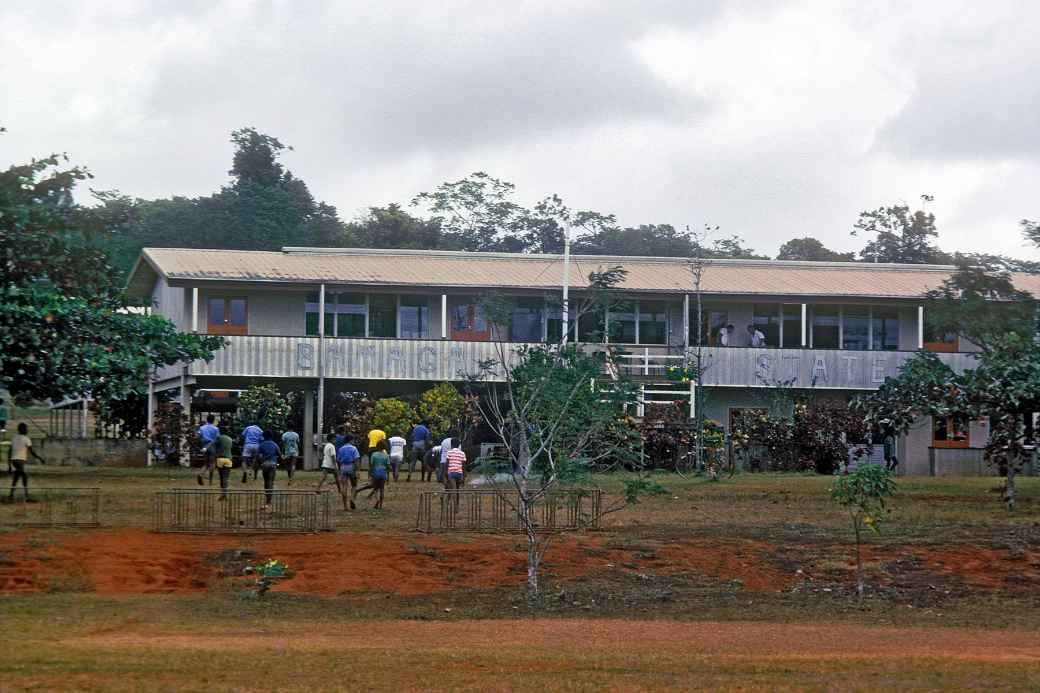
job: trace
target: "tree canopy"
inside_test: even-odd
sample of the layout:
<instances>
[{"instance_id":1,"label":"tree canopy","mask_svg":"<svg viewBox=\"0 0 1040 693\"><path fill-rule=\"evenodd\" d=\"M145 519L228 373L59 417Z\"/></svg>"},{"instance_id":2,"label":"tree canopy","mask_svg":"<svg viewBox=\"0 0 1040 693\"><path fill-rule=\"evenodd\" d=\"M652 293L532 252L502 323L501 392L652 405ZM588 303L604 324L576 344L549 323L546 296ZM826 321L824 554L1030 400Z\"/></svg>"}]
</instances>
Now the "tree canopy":
<instances>
[{"instance_id":1,"label":"tree canopy","mask_svg":"<svg viewBox=\"0 0 1040 693\"><path fill-rule=\"evenodd\" d=\"M851 252L843 253L831 250L825 247L822 242L815 238L809 237L792 239L781 245L776 260L850 262L855 260L855 254Z\"/></svg>"},{"instance_id":2,"label":"tree canopy","mask_svg":"<svg viewBox=\"0 0 1040 693\"><path fill-rule=\"evenodd\" d=\"M85 209L72 199L76 184L91 177L83 167L60 168L68 159L54 155L25 164L12 166L0 174L0 382L12 395L38 399L56 399L90 393L97 399L118 398L145 392L147 375L153 368L211 356L222 340L179 333L167 319L135 310L120 288L103 246L123 222L112 203Z\"/></svg>"},{"instance_id":3,"label":"tree canopy","mask_svg":"<svg viewBox=\"0 0 1040 693\"><path fill-rule=\"evenodd\" d=\"M852 231L853 236L863 235L873 237L860 252L860 259L869 262L920 264L942 264L950 261L950 256L938 249L933 241L938 236L935 215L922 209L911 211L909 205L903 203L862 212ZM921 195L922 203L932 202L933 198L928 195Z\"/></svg>"}]
</instances>

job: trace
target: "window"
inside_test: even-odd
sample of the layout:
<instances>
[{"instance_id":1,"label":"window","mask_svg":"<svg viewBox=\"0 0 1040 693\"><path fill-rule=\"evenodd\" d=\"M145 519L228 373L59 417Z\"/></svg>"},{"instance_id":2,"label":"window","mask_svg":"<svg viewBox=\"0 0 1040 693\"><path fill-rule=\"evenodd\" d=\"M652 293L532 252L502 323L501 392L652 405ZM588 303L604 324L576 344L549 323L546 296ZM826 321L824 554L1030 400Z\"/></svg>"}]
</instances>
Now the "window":
<instances>
[{"instance_id":1,"label":"window","mask_svg":"<svg viewBox=\"0 0 1040 693\"><path fill-rule=\"evenodd\" d=\"M245 298L209 298L208 303L208 320L207 331L212 334L243 335L247 333L247 304Z\"/></svg>"},{"instance_id":2,"label":"window","mask_svg":"<svg viewBox=\"0 0 1040 693\"><path fill-rule=\"evenodd\" d=\"M940 448L965 448L969 447L968 421L967 417L959 416L951 416L947 417L933 417L933 447Z\"/></svg>"},{"instance_id":3,"label":"window","mask_svg":"<svg viewBox=\"0 0 1040 693\"><path fill-rule=\"evenodd\" d=\"M513 309L510 327L510 340L517 342L542 342L542 336L544 309L544 301L540 299L519 299Z\"/></svg>"},{"instance_id":4,"label":"window","mask_svg":"<svg viewBox=\"0 0 1040 693\"><path fill-rule=\"evenodd\" d=\"M721 346L720 333L728 323L728 312L723 310L702 308L701 335L702 345L711 346ZM696 326L696 306L692 310L690 323L691 327L690 344L696 346L697 342Z\"/></svg>"},{"instance_id":5,"label":"window","mask_svg":"<svg viewBox=\"0 0 1040 693\"><path fill-rule=\"evenodd\" d=\"M369 336L380 338L395 338L397 334L396 315L397 301L395 296L387 295L371 294L369 298Z\"/></svg>"},{"instance_id":6,"label":"window","mask_svg":"<svg viewBox=\"0 0 1040 693\"><path fill-rule=\"evenodd\" d=\"M400 324L400 337L406 339L424 339L429 337L429 301L427 297L401 295L399 304Z\"/></svg>"},{"instance_id":7,"label":"window","mask_svg":"<svg viewBox=\"0 0 1040 693\"><path fill-rule=\"evenodd\" d=\"M815 306L812 313L811 347L817 349L839 349L839 311L837 307L821 306Z\"/></svg>"},{"instance_id":8,"label":"window","mask_svg":"<svg viewBox=\"0 0 1040 693\"><path fill-rule=\"evenodd\" d=\"M547 341L551 343L560 342L562 338L562 308L552 308L547 311ZM576 338L575 321L573 313L570 313L568 322L570 323L568 337L569 341L574 341Z\"/></svg>"},{"instance_id":9,"label":"window","mask_svg":"<svg viewBox=\"0 0 1040 693\"><path fill-rule=\"evenodd\" d=\"M898 311L891 309L874 307L873 312L873 325L872 346L874 350L894 351L899 349L899 320Z\"/></svg>"},{"instance_id":10,"label":"window","mask_svg":"<svg viewBox=\"0 0 1040 693\"><path fill-rule=\"evenodd\" d=\"M616 304L609 312L609 319L610 341L614 343L631 344L636 344L636 307L633 301L623 301Z\"/></svg>"},{"instance_id":11,"label":"window","mask_svg":"<svg viewBox=\"0 0 1040 693\"><path fill-rule=\"evenodd\" d=\"M666 302L652 301L639 301L639 344L667 344L668 311Z\"/></svg>"},{"instance_id":12,"label":"window","mask_svg":"<svg viewBox=\"0 0 1040 693\"><path fill-rule=\"evenodd\" d=\"M305 314L306 332L307 336L315 336L319 334L318 320L318 316L320 308L320 297L319 293L308 293L306 300ZM334 336L335 324L334 326L335 314L335 296L326 292L325 311L325 319L324 334L327 336Z\"/></svg>"},{"instance_id":13,"label":"window","mask_svg":"<svg viewBox=\"0 0 1040 693\"><path fill-rule=\"evenodd\" d=\"M859 306L849 306L844 308L843 315L842 348L848 350L867 350L869 346L870 317L868 308Z\"/></svg>"},{"instance_id":14,"label":"window","mask_svg":"<svg viewBox=\"0 0 1040 693\"><path fill-rule=\"evenodd\" d=\"M801 330L802 309L800 304L784 304L782 308L782 348L801 348Z\"/></svg>"},{"instance_id":15,"label":"window","mask_svg":"<svg viewBox=\"0 0 1040 693\"><path fill-rule=\"evenodd\" d=\"M578 324L578 339L585 342L604 342L605 333L604 312L593 307L592 309L585 312L579 317Z\"/></svg>"},{"instance_id":16,"label":"window","mask_svg":"<svg viewBox=\"0 0 1040 693\"><path fill-rule=\"evenodd\" d=\"M753 308L753 313L752 324L756 330L761 331L765 337L765 346L774 347L778 345L780 340L779 313L779 306L775 304L755 304ZM750 336L748 342L750 346Z\"/></svg>"}]
</instances>

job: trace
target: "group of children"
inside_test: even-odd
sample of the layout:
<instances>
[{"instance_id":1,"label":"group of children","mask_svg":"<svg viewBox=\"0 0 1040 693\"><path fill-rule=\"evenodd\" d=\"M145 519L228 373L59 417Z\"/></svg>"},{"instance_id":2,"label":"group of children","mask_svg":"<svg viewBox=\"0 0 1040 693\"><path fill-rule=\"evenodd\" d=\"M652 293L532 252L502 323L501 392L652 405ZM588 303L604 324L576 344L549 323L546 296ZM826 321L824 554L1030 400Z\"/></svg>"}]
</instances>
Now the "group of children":
<instances>
[{"instance_id":1,"label":"group of children","mask_svg":"<svg viewBox=\"0 0 1040 693\"><path fill-rule=\"evenodd\" d=\"M368 478L365 484L358 483L362 454L353 437L341 426L336 433L329 434L323 447L320 467L323 474L317 488L322 488L328 476L332 476L343 499L344 510L356 508L356 499L359 493L369 490L368 499L378 496L373 508L383 508L386 484L391 477L397 483L401 468L407 466L406 481L410 481L416 464L420 464L422 481L432 480L434 475L449 489L462 488L467 460L458 437L448 436L437 446L432 445L433 437L427 422L423 421L413 426L407 438L399 434L388 437L386 432L378 428L371 429L364 440L368 454ZM267 504L271 503L278 464L284 462L291 486L300 454L300 435L290 429L281 435L281 447L275 442L273 433L251 423L242 432L242 483L248 483L250 469L254 480L262 474ZM218 473L222 499L226 498L232 466L232 438L220 430L212 414L197 431L206 466L197 474L197 483L203 486L206 470L212 485L214 470Z\"/></svg>"},{"instance_id":2,"label":"group of children","mask_svg":"<svg viewBox=\"0 0 1040 693\"><path fill-rule=\"evenodd\" d=\"M462 488L467 458L458 437L448 436L439 446L432 446L433 437L425 420L412 427L407 439L399 434L389 437L383 429L376 428L369 431L366 439L369 465L369 477L367 483L359 485L358 474L362 457L353 437L341 426L336 433L328 434L322 453L321 467L322 475L318 488L322 487L328 476L332 476L342 497L344 510L356 509L356 498L361 491L369 490L368 498L378 497L373 507L378 509L383 507L386 484L391 476L394 482L399 481L399 470L407 464L406 482L410 481L416 464L420 464L421 480L432 479L436 468L438 481L443 480L446 488Z\"/></svg>"}]
</instances>

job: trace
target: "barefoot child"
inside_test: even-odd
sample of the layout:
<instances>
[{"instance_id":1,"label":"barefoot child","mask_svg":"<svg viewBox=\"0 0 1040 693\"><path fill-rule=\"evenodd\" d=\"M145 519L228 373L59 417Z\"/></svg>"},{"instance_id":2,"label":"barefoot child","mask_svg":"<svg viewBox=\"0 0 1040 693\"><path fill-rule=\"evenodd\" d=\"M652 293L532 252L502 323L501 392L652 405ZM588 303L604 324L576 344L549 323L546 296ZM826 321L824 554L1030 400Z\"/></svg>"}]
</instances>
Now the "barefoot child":
<instances>
[{"instance_id":1,"label":"barefoot child","mask_svg":"<svg viewBox=\"0 0 1040 693\"><path fill-rule=\"evenodd\" d=\"M300 439L299 435L294 430L286 430L282 436L282 449L288 477L288 482L290 486L292 485L294 474L298 460Z\"/></svg>"},{"instance_id":2,"label":"barefoot child","mask_svg":"<svg viewBox=\"0 0 1040 693\"><path fill-rule=\"evenodd\" d=\"M344 505L344 510L350 509L355 509L354 497L357 491L351 492L358 486L358 469L360 458L360 454L357 448L352 444L353 438L349 435L343 435L344 444L337 450L337 459L339 475L338 482Z\"/></svg>"},{"instance_id":3,"label":"barefoot child","mask_svg":"<svg viewBox=\"0 0 1040 693\"><path fill-rule=\"evenodd\" d=\"M405 449L407 442L403 437L396 435L389 439L389 462L395 484L398 480L398 470L404 461Z\"/></svg>"},{"instance_id":4,"label":"barefoot child","mask_svg":"<svg viewBox=\"0 0 1040 693\"><path fill-rule=\"evenodd\" d=\"M17 428L17 434L11 439L10 462L14 470L10 494L10 500L14 500L16 486L20 478L22 482L24 495L26 501L30 500L28 494L27 482L28 478L25 466L30 455L43 465L45 461L35 451L32 446L32 441L28 435L28 426L24 423L20 423Z\"/></svg>"},{"instance_id":5,"label":"barefoot child","mask_svg":"<svg viewBox=\"0 0 1040 693\"><path fill-rule=\"evenodd\" d=\"M377 445L377 450L369 455L369 482L355 489L352 498L356 497L362 490L371 489L368 498L372 498L374 494L378 493L378 501L372 506L376 509L382 508L384 497L384 490L387 479L390 461L385 440L381 440Z\"/></svg>"}]
</instances>

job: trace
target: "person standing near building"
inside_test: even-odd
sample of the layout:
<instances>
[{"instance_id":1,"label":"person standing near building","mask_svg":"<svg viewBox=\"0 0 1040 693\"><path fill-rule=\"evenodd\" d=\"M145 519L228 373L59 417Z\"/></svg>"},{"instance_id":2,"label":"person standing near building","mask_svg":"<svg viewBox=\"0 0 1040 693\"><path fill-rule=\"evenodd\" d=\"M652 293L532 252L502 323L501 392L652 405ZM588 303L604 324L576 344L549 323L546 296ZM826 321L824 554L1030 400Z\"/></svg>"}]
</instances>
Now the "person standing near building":
<instances>
[{"instance_id":1,"label":"person standing near building","mask_svg":"<svg viewBox=\"0 0 1040 693\"><path fill-rule=\"evenodd\" d=\"M199 427L197 432L205 462L203 469L201 469L197 476L198 485L203 485L203 473L208 469L209 480L209 484L212 485L215 466L217 455L216 443L220 435L219 427L215 425L215 416L211 414L206 417L206 423Z\"/></svg>"},{"instance_id":2,"label":"person standing near building","mask_svg":"<svg viewBox=\"0 0 1040 693\"><path fill-rule=\"evenodd\" d=\"M322 458L320 466L322 475L318 485L318 491L320 491L328 475L331 475L341 493L339 480L336 467L337 465L336 457L337 449L335 445L336 435L331 433L327 435L322 454Z\"/></svg>"},{"instance_id":3,"label":"person standing near building","mask_svg":"<svg viewBox=\"0 0 1040 693\"><path fill-rule=\"evenodd\" d=\"M221 433L216 442L216 458L215 463L219 479L221 491L220 500L226 500L229 484L230 476L233 464L232 453L233 439L225 433Z\"/></svg>"},{"instance_id":4,"label":"person standing near building","mask_svg":"<svg viewBox=\"0 0 1040 693\"><path fill-rule=\"evenodd\" d=\"M426 452L422 462L421 475L421 482L432 481L438 473L442 447L438 444ZM438 476L438 482L441 480Z\"/></svg>"},{"instance_id":5,"label":"person standing near building","mask_svg":"<svg viewBox=\"0 0 1040 693\"><path fill-rule=\"evenodd\" d=\"M732 324L728 324L720 328L718 336L718 340L719 346L726 347L730 346L731 336L735 328Z\"/></svg>"},{"instance_id":6,"label":"person standing near building","mask_svg":"<svg viewBox=\"0 0 1040 693\"><path fill-rule=\"evenodd\" d=\"M278 462L282 455L280 448L273 440L272 431L264 431L262 441L258 447L258 454L259 464L263 478L267 508L271 505Z\"/></svg>"},{"instance_id":7,"label":"person standing near building","mask_svg":"<svg viewBox=\"0 0 1040 693\"><path fill-rule=\"evenodd\" d=\"M447 455L447 474L446 478L445 489L451 491L460 491L463 487L465 468L467 458L465 452L462 450L459 439L453 439L451 449ZM459 494L454 494L454 510L457 514L459 507Z\"/></svg>"},{"instance_id":8,"label":"person standing near building","mask_svg":"<svg viewBox=\"0 0 1040 693\"><path fill-rule=\"evenodd\" d=\"M411 452L409 461L408 474L405 480L409 482L416 462L420 465L421 478L424 472L425 455L432 441L432 436L429 430L427 421L423 420L413 427L410 433L411 445Z\"/></svg>"},{"instance_id":9,"label":"person standing near building","mask_svg":"<svg viewBox=\"0 0 1040 693\"><path fill-rule=\"evenodd\" d=\"M282 436L282 448L288 476L288 483L291 487L293 481L296 465L298 461L300 439L298 434L291 429L284 432Z\"/></svg>"},{"instance_id":10,"label":"person standing near building","mask_svg":"<svg viewBox=\"0 0 1040 693\"><path fill-rule=\"evenodd\" d=\"M30 500L27 487L28 479L25 467L30 455L43 465L45 460L37 454L32 446L32 441L28 434L28 426L24 423L20 423L17 428L17 432L13 437L11 441L10 461L14 470L10 493L10 500L14 500L17 483L21 478L23 490L26 502Z\"/></svg>"},{"instance_id":11,"label":"person standing near building","mask_svg":"<svg viewBox=\"0 0 1040 693\"><path fill-rule=\"evenodd\" d=\"M344 436L344 444L338 448L336 455L338 467L338 482L345 510L350 509L355 509L353 489L357 489L358 481L358 468L360 461L360 453L353 443L353 438L349 434Z\"/></svg>"},{"instance_id":12,"label":"person standing near building","mask_svg":"<svg viewBox=\"0 0 1040 693\"><path fill-rule=\"evenodd\" d=\"M763 348L767 346L765 334L750 323L747 327L747 331L749 335L749 343L751 347L759 348Z\"/></svg>"},{"instance_id":13,"label":"person standing near building","mask_svg":"<svg viewBox=\"0 0 1040 693\"><path fill-rule=\"evenodd\" d=\"M252 467L254 480L255 480L259 469L259 458L258 453L260 444L263 440L263 431L257 424L251 424L245 428L242 434L243 441L242 460L242 466L243 472L242 483L248 482L248 472L250 467Z\"/></svg>"},{"instance_id":14,"label":"person standing near building","mask_svg":"<svg viewBox=\"0 0 1040 693\"><path fill-rule=\"evenodd\" d=\"M378 499L372 508L381 510L384 499L384 490L388 475L388 467L391 461L387 452L388 447L386 440L381 440L378 444L376 450L369 455L369 479L366 484L356 487L353 493L351 507L355 507L353 501L361 491L370 489L369 500L378 492Z\"/></svg>"},{"instance_id":15,"label":"person standing near building","mask_svg":"<svg viewBox=\"0 0 1040 693\"><path fill-rule=\"evenodd\" d=\"M389 438L388 442L389 450L389 462L395 484L398 480L398 470L404 461L405 449L407 442L403 437L396 435Z\"/></svg>"},{"instance_id":16,"label":"person standing near building","mask_svg":"<svg viewBox=\"0 0 1040 693\"><path fill-rule=\"evenodd\" d=\"M886 468L889 472L895 472L899 463L896 446L897 444L895 432L888 421L881 422L884 426L882 442L884 459Z\"/></svg>"},{"instance_id":17,"label":"person standing near building","mask_svg":"<svg viewBox=\"0 0 1040 693\"><path fill-rule=\"evenodd\" d=\"M8 419L8 411L3 398L0 398L0 440L2 440L6 431L6 427ZM9 474L12 472L12 465L10 455L8 455L7 466L7 470Z\"/></svg>"}]
</instances>

